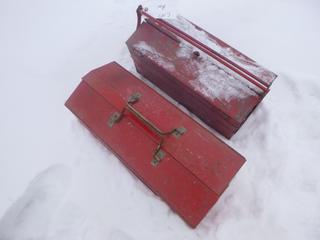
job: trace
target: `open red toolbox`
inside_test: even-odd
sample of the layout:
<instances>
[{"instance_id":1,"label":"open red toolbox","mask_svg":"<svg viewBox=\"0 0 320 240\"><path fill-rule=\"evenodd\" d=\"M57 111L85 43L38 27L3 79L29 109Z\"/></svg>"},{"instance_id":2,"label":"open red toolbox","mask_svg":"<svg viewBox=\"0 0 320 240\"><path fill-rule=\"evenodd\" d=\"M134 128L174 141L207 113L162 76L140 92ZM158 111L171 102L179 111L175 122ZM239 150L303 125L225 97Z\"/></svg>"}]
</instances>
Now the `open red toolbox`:
<instances>
[{"instance_id":1,"label":"open red toolbox","mask_svg":"<svg viewBox=\"0 0 320 240\"><path fill-rule=\"evenodd\" d=\"M126 42L138 72L188 109L195 114L207 124L228 138L232 137L268 92L272 83L277 76L254 61L216 37L182 17L171 19L157 19L149 15L141 6L137 9L138 19L137 29ZM141 23L142 16L146 19Z\"/></svg>"},{"instance_id":2,"label":"open red toolbox","mask_svg":"<svg viewBox=\"0 0 320 240\"><path fill-rule=\"evenodd\" d=\"M243 157L212 134L133 75L116 63L113 62L92 71L86 75L67 101L66 105L104 145L110 149L130 170L154 192L158 195L192 227L196 226L216 202L245 161Z\"/></svg>"}]
</instances>

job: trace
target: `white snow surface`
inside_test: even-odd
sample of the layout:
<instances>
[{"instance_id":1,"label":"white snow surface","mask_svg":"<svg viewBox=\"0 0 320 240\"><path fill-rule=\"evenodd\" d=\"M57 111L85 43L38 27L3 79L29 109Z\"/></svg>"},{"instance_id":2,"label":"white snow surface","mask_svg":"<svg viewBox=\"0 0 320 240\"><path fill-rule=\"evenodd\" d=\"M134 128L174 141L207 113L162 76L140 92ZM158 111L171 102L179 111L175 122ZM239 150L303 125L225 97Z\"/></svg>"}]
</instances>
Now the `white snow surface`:
<instances>
[{"instance_id":1,"label":"white snow surface","mask_svg":"<svg viewBox=\"0 0 320 240\"><path fill-rule=\"evenodd\" d=\"M175 67L173 63L167 58L161 54L155 49L144 41L141 41L139 42L133 46L136 49L141 53L144 54L148 54L152 60L153 60L159 64L161 66L167 70L171 72L175 70Z\"/></svg>"},{"instance_id":2,"label":"white snow surface","mask_svg":"<svg viewBox=\"0 0 320 240\"><path fill-rule=\"evenodd\" d=\"M275 240L316 240L320 239L320 76L319 59L320 53L319 2L315 0L223 1L201 0L197 1L167 0L113 0L43 1L2 0L0 4L0 162L0 240L47 240L74 239L121 240L162 239ZM213 209L195 230L191 229L158 198L122 165L118 159L98 142L63 105L84 74L92 69L114 60L134 72L134 67L125 45L125 41L135 29L136 20L135 9L139 3L149 7L152 14L162 17L169 17L174 13L179 13L232 45L279 75L267 96L236 135L229 141L222 139L246 157L247 161Z\"/></svg>"},{"instance_id":3,"label":"white snow surface","mask_svg":"<svg viewBox=\"0 0 320 240\"><path fill-rule=\"evenodd\" d=\"M218 99L223 101L228 102L233 99L239 99L246 98L249 96L256 95L262 91L249 82L236 74L211 57L205 54L201 54L201 60L197 60L192 62L196 65L197 72L196 73L197 77L191 82L195 90L212 100ZM192 58L193 52L198 49L186 43L181 41L179 50L177 52L177 56L183 58Z\"/></svg>"},{"instance_id":4,"label":"white snow surface","mask_svg":"<svg viewBox=\"0 0 320 240\"><path fill-rule=\"evenodd\" d=\"M245 83L231 75L227 73L222 69L213 64L209 60L199 64L198 71L198 77L192 83L195 90L201 93L209 98L213 100L217 98L217 99L227 101L234 99L240 99L245 98L252 95L258 95L254 91L249 88Z\"/></svg>"}]
</instances>

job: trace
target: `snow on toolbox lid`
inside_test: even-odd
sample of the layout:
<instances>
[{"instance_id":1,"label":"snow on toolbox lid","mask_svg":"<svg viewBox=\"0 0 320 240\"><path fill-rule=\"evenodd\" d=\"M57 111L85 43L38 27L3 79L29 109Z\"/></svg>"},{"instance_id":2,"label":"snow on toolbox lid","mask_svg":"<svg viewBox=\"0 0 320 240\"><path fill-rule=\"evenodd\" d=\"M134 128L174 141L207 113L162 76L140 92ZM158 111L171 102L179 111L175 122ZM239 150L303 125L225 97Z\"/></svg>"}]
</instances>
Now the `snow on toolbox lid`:
<instances>
[{"instance_id":1,"label":"snow on toolbox lid","mask_svg":"<svg viewBox=\"0 0 320 240\"><path fill-rule=\"evenodd\" d=\"M76 116L80 118L93 133L122 160L125 165L130 169L148 186L168 203L190 226L195 227L205 215L223 192L240 167L244 164L245 160L241 155L225 144L183 112L115 62L113 62L89 72L65 104Z\"/></svg>"},{"instance_id":2,"label":"snow on toolbox lid","mask_svg":"<svg viewBox=\"0 0 320 240\"><path fill-rule=\"evenodd\" d=\"M263 91L266 92L277 76L276 74L268 70L237 50L232 47L220 39L214 36L195 24L181 16L177 16L177 18L169 19L157 19L152 16L140 5L137 10L138 19L137 25L137 29L141 23L141 17L145 16L147 20L166 31L173 33L173 34L205 53L236 73L259 88Z\"/></svg>"},{"instance_id":3,"label":"snow on toolbox lid","mask_svg":"<svg viewBox=\"0 0 320 240\"><path fill-rule=\"evenodd\" d=\"M180 82L201 95L212 105L216 107L228 120L233 125L239 127L262 99L267 94L272 83L277 75L261 66L251 59L230 46L221 40L182 17L175 19L157 19L148 14L140 5L137 10L138 18L137 30L130 38L126 44L133 46L134 50L138 51L153 61L157 62L161 66L176 79ZM140 22L143 15L147 24ZM152 27L157 30L150 30Z\"/></svg>"}]
</instances>

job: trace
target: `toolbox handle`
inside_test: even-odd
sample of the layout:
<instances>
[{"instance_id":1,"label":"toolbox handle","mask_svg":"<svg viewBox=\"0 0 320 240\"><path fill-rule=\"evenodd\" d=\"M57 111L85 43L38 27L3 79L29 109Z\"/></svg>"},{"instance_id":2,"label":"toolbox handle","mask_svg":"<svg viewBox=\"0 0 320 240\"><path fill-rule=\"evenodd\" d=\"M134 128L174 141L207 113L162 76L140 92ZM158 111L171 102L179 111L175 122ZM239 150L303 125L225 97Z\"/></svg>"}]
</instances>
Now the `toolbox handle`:
<instances>
[{"instance_id":1,"label":"toolbox handle","mask_svg":"<svg viewBox=\"0 0 320 240\"><path fill-rule=\"evenodd\" d=\"M141 19L142 15L143 15L151 20L156 24L175 34L212 57L216 60L235 72L262 90L266 94L269 90L268 85L253 74L236 63L227 58L216 51L212 49L207 46L186 33L177 28L171 24L167 22L162 19L157 19L147 13L147 9L143 9L142 5L139 5L136 11L137 13L137 29L141 23Z\"/></svg>"},{"instance_id":2,"label":"toolbox handle","mask_svg":"<svg viewBox=\"0 0 320 240\"><path fill-rule=\"evenodd\" d=\"M110 118L108 123L109 127L111 127L115 124L119 122L123 118L125 111L129 111L131 113L138 119L146 126L160 137L160 141L155 149L151 163L153 166L157 166L161 160L165 155L165 154L161 149L162 146L164 141L164 137L170 135L172 135L178 138L186 132L186 128L182 127L175 128L170 131L166 132L162 131L149 120L133 107L133 103L134 105L140 99L141 95L140 93L134 93L134 94L130 96L126 104L123 108L119 114L119 112L115 112Z\"/></svg>"},{"instance_id":3,"label":"toolbox handle","mask_svg":"<svg viewBox=\"0 0 320 240\"><path fill-rule=\"evenodd\" d=\"M141 23L141 19L142 15L141 13L143 10L142 4L141 6L140 4L136 10L137 18L137 27L135 28L138 28L139 27Z\"/></svg>"}]
</instances>

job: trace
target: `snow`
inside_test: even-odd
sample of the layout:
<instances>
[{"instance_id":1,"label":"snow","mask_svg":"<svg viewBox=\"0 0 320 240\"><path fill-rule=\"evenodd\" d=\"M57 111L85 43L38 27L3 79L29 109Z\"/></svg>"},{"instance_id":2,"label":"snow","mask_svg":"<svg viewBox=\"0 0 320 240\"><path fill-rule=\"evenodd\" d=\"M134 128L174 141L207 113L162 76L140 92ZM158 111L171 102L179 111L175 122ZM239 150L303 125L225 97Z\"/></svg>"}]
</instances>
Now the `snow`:
<instances>
[{"instance_id":1,"label":"snow","mask_svg":"<svg viewBox=\"0 0 320 240\"><path fill-rule=\"evenodd\" d=\"M227 74L224 70L219 68L215 65L211 64L210 60L198 65L198 77L192 83L196 91L198 91L213 100L217 98L220 100L229 101L235 98L239 99L246 98L252 95L258 95L254 91L249 88L246 84L240 81L231 75Z\"/></svg>"},{"instance_id":2,"label":"snow","mask_svg":"<svg viewBox=\"0 0 320 240\"><path fill-rule=\"evenodd\" d=\"M210 38L207 33L203 31L198 29L186 19L182 16L178 15L174 18L165 19L179 29L185 32L197 40L203 43L209 47L223 56L229 59L233 62L254 74L254 75L258 77L268 84L272 83L271 79L274 79L273 74L269 72L263 67L258 64L251 61L245 58L241 55L234 53L230 47L221 47L216 40Z\"/></svg>"},{"instance_id":3,"label":"snow","mask_svg":"<svg viewBox=\"0 0 320 240\"><path fill-rule=\"evenodd\" d=\"M201 59L192 62L196 65L195 69L197 69L196 74L197 76L191 83L195 90L212 100L218 99L222 101L227 102L235 98L239 99L246 98L261 92L262 91L246 80L236 74L211 57L205 54L201 54ZM177 52L177 57L192 59L193 52L198 50L198 49L181 41L179 50Z\"/></svg>"},{"instance_id":4,"label":"snow","mask_svg":"<svg viewBox=\"0 0 320 240\"><path fill-rule=\"evenodd\" d=\"M320 54L319 2L314 0L226 1L199 0L195 5L194 1L141 1L129 0L63 1L9 0L0 2L0 112L0 240L49 239L100 239L123 240L148 239L261 239L320 240L320 177L319 173L320 137L320 71L318 59ZM116 59L132 72L134 68L124 42L134 30L136 22L135 9L140 3L146 6L158 16L171 17L173 13L179 13L232 45L279 75L267 96L236 135L229 141L222 139L246 157L247 161L217 204L195 230L189 228L165 203L155 196L121 164L117 158L102 146L63 105L84 74L94 68Z\"/></svg>"}]
</instances>

